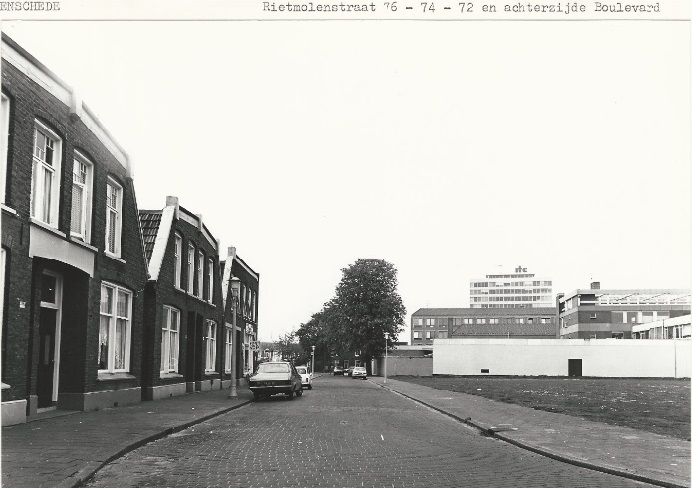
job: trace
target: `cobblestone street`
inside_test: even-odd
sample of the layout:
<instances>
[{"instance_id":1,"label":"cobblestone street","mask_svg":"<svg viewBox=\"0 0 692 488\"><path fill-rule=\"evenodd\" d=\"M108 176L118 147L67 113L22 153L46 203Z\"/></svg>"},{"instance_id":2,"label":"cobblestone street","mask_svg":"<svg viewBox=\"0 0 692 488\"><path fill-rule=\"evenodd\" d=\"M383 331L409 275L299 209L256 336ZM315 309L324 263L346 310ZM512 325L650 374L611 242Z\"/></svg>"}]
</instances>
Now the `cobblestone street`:
<instances>
[{"instance_id":1,"label":"cobblestone street","mask_svg":"<svg viewBox=\"0 0 692 488\"><path fill-rule=\"evenodd\" d=\"M87 486L94 488L115 486L218 487L363 487L548 487L559 486L590 487L651 486L642 483L565 464L480 435L474 430L401 396L381 388L370 382L341 377L323 376L315 380L315 388L292 401L276 397L235 410L136 450L101 470Z\"/></svg>"}]
</instances>

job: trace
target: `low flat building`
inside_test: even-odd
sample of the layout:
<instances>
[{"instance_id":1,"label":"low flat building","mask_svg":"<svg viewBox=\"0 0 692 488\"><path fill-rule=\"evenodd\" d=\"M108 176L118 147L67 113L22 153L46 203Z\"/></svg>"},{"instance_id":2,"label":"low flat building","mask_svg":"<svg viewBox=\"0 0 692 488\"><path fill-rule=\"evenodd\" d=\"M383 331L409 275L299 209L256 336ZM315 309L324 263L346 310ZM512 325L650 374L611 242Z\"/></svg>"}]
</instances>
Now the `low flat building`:
<instances>
[{"instance_id":1,"label":"low flat building","mask_svg":"<svg viewBox=\"0 0 692 488\"><path fill-rule=\"evenodd\" d=\"M412 314L411 323L411 342L412 346L427 345L432 345L434 339L459 338L522 338L527 339L556 338L557 309L553 307L529 308L422 308Z\"/></svg>"},{"instance_id":2,"label":"low flat building","mask_svg":"<svg viewBox=\"0 0 692 488\"><path fill-rule=\"evenodd\" d=\"M595 339L610 338L628 339L633 337L633 326L675 318L690 313L690 291L685 289L601 289L599 282L593 282L590 289L579 289L567 294L558 294L557 301L559 320L559 338Z\"/></svg>"},{"instance_id":3,"label":"low flat building","mask_svg":"<svg viewBox=\"0 0 692 488\"><path fill-rule=\"evenodd\" d=\"M675 318L665 319L653 322L638 324L632 327L632 339L692 339L692 331L691 314L686 314Z\"/></svg>"}]
</instances>

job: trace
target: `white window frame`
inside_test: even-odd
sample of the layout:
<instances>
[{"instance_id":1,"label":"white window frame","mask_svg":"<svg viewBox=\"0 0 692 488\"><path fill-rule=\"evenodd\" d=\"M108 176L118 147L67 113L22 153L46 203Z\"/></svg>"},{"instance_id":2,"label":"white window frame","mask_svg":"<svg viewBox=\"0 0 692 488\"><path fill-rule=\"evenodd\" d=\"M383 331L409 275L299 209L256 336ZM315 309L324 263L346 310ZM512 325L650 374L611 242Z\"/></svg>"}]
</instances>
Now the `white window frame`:
<instances>
[{"instance_id":1,"label":"white window frame","mask_svg":"<svg viewBox=\"0 0 692 488\"><path fill-rule=\"evenodd\" d=\"M201 299L203 295L204 275L204 263L205 261L204 254L200 248L197 254L197 288L195 296Z\"/></svg>"},{"instance_id":2,"label":"white window frame","mask_svg":"<svg viewBox=\"0 0 692 488\"><path fill-rule=\"evenodd\" d=\"M73 177L72 186L77 185L81 187L83 193L81 213L81 220L80 225L82 232L76 232L71 229L75 222L71 222L70 235L76 237L82 240L86 243L90 243L91 239L91 224L92 206L93 176L94 166L92 162L78 151L75 150L73 164ZM83 165L86 169L85 180L83 184L76 183L74 179L74 164ZM74 200L72 203L72 210L74 207Z\"/></svg>"},{"instance_id":3,"label":"white window frame","mask_svg":"<svg viewBox=\"0 0 692 488\"><path fill-rule=\"evenodd\" d=\"M161 356L160 373L178 373L179 363L180 317L181 313L178 309L164 304L163 309L162 334L161 341Z\"/></svg>"},{"instance_id":4,"label":"white window frame","mask_svg":"<svg viewBox=\"0 0 692 488\"><path fill-rule=\"evenodd\" d=\"M232 325L226 325L225 328L225 372L230 373L232 369L232 356L233 338Z\"/></svg>"},{"instance_id":5,"label":"white window frame","mask_svg":"<svg viewBox=\"0 0 692 488\"><path fill-rule=\"evenodd\" d=\"M420 332L418 331L414 331L413 334L413 339L421 339L420 334Z\"/></svg>"},{"instance_id":6,"label":"white window frame","mask_svg":"<svg viewBox=\"0 0 692 488\"><path fill-rule=\"evenodd\" d=\"M123 195L124 197L123 187L114 179L108 176L106 191L106 218L105 241L105 254L118 258L121 256L122 211ZM112 205L112 201L111 197L113 192L117 193L115 205ZM111 235L111 223L115 218L114 235ZM111 249L111 236L113 239L113 249Z\"/></svg>"},{"instance_id":7,"label":"white window frame","mask_svg":"<svg viewBox=\"0 0 692 488\"><path fill-rule=\"evenodd\" d=\"M53 131L36 119L34 122L34 133L33 143L31 200L30 213L31 217L52 227L57 228L58 225L61 165L62 147L62 139ZM50 140L53 144L52 150L53 158L52 164L47 164L47 162L36 155L37 149L36 145L38 132L40 132ZM46 196L45 193L44 180L39 178L40 173L39 170L43 170L50 173L51 187L50 194ZM36 207L39 203L39 195L43 197L41 200L45 207L45 198L48 198L48 202L49 208L48 215L40 215Z\"/></svg>"},{"instance_id":8,"label":"white window frame","mask_svg":"<svg viewBox=\"0 0 692 488\"><path fill-rule=\"evenodd\" d=\"M0 203L5 205L6 191L6 187L8 179L8 154L10 126L11 103L9 97L2 93L1 100L1 107L2 109L0 123L2 126L2 135L0 139L0 153L2 168L2 172L0 176Z\"/></svg>"},{"instance_id":9,"label":"white window frame","mask_svg":"<svg viewBox=\"0 0 692 488\"><path fill-rule=\"evenodd\" d=\"M192 295L194 291L195 261L195 257L196 251L195 246L189 242L187 252L187 293Z\"/></svg>"},{"instance_id":10,"label":"white window frame","mask_svg":"<svg viewBox=\"0 0 692 488\"><path fill-rule=\"evenodd\" d=\"M176 232L174 239L174 286L178 289L182 289L182 248L183 240L181 235Z\"/></svg>"},{"instance_id":11,"label":"white window frame","mask_svg":"<svg viewBox=\"0 0 692 488\"><path fill-rule=\"evenodd\" d=\"M217 324L214 320L207 319L205 325L205 335L204 339L205 349L205 372L214 372L216 365L216 342Z\"/></svg>"},{"instance_id":12,"label":"white window frame","mask_svg":"<svg viewBox=\"0 0 692 488\"><path fill-rule=\"evenodd\" d=\"M108 344L108 357L105 369L99 369L99 373L109 373L128 372L130 365L131 333L132 317L132 309L133 293L129 290L114 284L103 281L101 284L101 295L103 298L104 289L109 288L113 290L111 308L111 313L106 313L100 309L100 317L109 317ZM123 368L115 368L115 361L116 327L118 319L125 319L125 345L123 357ZM127 316L118 316L117 311L118 295L122 293L129 296L128 305ZM100 336L100 329L101 325L99 325L99 338Z\"/></svg>"},{"instance_id":13,"label":"white window frame","mask_svg":"<svg viewBox=\"0 0 692 488\"><path fill-rule=\"evenodd\" d=\"M207 273L209 284L207 288L207 301L211 303L213 302L214 282L214 259L210 257L207 261L207 267L208 265Z\"/></svg>"}]
</instances>

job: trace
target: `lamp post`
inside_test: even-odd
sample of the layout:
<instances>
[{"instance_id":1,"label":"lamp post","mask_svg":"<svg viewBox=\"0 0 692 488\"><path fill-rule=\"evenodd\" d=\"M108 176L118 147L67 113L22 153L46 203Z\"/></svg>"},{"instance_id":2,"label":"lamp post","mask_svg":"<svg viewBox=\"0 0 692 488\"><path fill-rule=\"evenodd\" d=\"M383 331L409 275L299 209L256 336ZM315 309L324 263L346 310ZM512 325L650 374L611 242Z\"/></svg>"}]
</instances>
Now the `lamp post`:
<instances>
[{"instance_id":1,"label":"lamp post","mask_svg":"<svg viewBox=\"0 0 692 488\"><path fill-rule=\"evenodd\" d=\"M387 354L389 334L385 332L385 352L384 373L384 382L386 385L387 379Z\"/></svg>"},{"instance_id":2,"label":"lamp post","mask_svg":"<svg viewBox=\"0 0 692 488\"><path fill-rule=\"evenodd\" d=\"M311 372L313 377L314 377L314 373L315 357L314 359L315 351L315 345L313 345L312 348L312 367Z\"/></svg>"},{"instance_id":3,"label":"lamp post","mask_svg":"<svg viewBox=\"0 0 692 488\"><path fill-rule=\"evenodd\" d=\"M230 285L231 285L232 299L231 305L233 317L232 321L231 344L231 386L228 398L232 398L237 397L236 378L237 374L236 369L236 326L238 301L240 290L240 280L236 277L232 277Z\"/></svg>"}]
</instances>

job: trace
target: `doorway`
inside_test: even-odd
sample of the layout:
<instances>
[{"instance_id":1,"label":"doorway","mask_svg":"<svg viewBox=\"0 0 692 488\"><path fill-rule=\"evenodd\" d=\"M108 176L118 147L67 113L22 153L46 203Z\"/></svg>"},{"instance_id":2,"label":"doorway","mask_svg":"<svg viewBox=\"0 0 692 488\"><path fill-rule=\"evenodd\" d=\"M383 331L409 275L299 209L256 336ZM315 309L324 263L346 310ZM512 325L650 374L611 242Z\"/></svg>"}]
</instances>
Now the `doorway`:
<instances>
[{"instance_id":1,"label":"doorway","mask_svg":"<svg viewBox=\"0 0 692 488\"><path fill-rule=\"evenodd\" d=\"M60 344L62 293L62 276L51 271L44 271L41 279L39 321L39 352L37 374L37 386L38 408L46 408L57 404L59 382Z\"/></svg>"},{"instance_id":2,"label":"doorway","mask_svg":"<svg viewBox=\"0 0 692 488\"><path fill-rule=\"evenodd\" d=\"M568 359L568 377L582 377L582 359Z\"/></svg>"}]
</instances>

